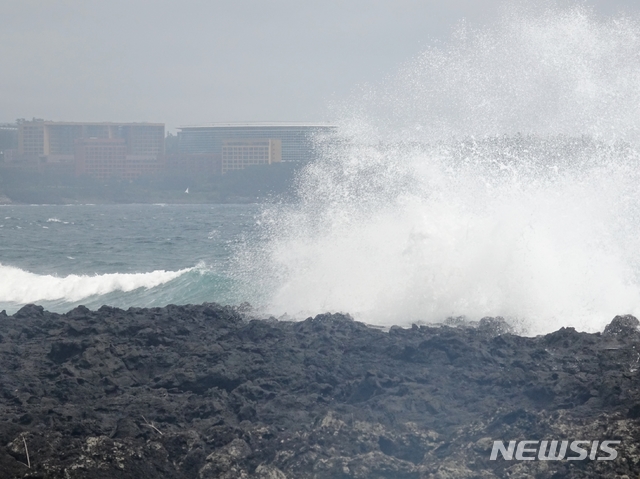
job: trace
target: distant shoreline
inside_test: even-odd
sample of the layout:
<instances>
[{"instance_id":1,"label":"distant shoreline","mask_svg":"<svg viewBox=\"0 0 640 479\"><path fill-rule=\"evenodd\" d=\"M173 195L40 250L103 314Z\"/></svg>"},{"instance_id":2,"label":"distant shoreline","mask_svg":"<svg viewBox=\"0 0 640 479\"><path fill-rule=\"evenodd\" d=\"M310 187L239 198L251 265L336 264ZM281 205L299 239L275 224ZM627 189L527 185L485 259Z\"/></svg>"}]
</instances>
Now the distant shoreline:
<instances>
[{"instance_id":1,"label":"distant shoreline","mask_svg":"<svg viewBox=\"0 0 640 479\"><path fill-rule=\"evenodd\" d=\"M39 173L2 168L0 163L0 204L79 204L83 203L102 204L152 204L156 203L177 204L243 204L269 201L274 198L285 199L294 196L294 181L299 165L255 166L221 175L195 177L181 174L151 176L130 180L115 177L106 179L70 176L54 171Z\"/></svg>"}]
</instances>

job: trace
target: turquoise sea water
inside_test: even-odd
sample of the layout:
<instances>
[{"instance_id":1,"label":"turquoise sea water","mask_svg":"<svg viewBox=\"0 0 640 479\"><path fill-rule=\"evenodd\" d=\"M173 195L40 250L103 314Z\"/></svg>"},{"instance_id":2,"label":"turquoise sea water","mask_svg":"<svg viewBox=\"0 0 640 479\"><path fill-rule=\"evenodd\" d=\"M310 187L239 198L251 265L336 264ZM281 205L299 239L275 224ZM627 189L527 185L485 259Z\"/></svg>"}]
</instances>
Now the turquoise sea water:
<instances>
[{"instance_id":1,"label":"turquoise sea water","mask_svg":"<svg viewBox=\"0 0 640 479\"><path fill-rule=\"evenodd\" d=\"M235 251L253 240L256 229L256 216L261 208L257 205L72 205L64 206L13 205L0 207L0 310L4 309L10 314L26 303L38 303L53 311L65 311L80 304L93 308L106 304L121 307L197 303L212 301L233 304L246 301L233 275L231 263Z\"/></svg>"}]
</instances>

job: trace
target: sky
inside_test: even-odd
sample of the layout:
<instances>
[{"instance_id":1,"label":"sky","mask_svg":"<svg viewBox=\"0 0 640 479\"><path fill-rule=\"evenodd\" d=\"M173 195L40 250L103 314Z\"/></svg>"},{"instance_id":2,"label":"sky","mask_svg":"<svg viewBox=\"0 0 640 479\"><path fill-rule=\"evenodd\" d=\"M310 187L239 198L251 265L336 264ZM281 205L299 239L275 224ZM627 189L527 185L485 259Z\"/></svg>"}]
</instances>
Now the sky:
<instances>
[{"instance_id":1,"label":"sky","mask_svg":"<svg viewBox=\"0 0 640 479\"><path fill-rule=\"evenodd\" d=\"M39 118L64 121L145 121L165 123L170 131L182 126L222 122L264 121L332 121L332 105L343 101L360 85L379 82L432 44L445 41L462 20L473 26L487 25L498 15L504 0L181 0L1 0L0 5L0 122L11 122L18 118ZM640 11L638 0L584 0L597 14L612 15L622 11L635 15Z\"/></svg>"}]
</instances>

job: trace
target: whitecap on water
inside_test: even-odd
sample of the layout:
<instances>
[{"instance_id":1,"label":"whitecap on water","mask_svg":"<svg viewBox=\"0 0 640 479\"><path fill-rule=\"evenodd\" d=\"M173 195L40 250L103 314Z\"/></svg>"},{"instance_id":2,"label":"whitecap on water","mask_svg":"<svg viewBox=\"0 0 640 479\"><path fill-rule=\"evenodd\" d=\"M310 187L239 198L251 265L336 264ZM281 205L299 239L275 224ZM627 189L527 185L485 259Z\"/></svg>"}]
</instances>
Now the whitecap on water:
<instances>
[{"instance_id":1,"label":"whitecap on water","mask_svg":"<svg viewBox=\"0 0 640 479\"><path fill-rule=\"evenodd\" d=\"M39 275L15 267L0 265L0 302L11 302L21 304L43 301L63 300L69 302L79 301L92 296L103 295L116 291L128 292L141 288L150 289L173 280L194 269L188 268L176 271L168 271L160 270L144 273L116 273L96 275L71 275L60 277L49 275Z\"/></svg>"}]
</instances>

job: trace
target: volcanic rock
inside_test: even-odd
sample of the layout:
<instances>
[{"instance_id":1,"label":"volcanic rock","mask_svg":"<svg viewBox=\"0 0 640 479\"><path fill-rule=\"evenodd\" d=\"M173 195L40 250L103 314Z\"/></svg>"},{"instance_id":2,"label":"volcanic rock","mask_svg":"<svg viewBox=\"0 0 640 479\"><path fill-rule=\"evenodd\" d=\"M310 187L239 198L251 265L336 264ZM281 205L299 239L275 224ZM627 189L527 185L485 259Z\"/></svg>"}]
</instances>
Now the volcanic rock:
<instances>
[{"instance_id":1,"label":"volcanic rock","mask_svg":"<svg viewBox=\"0 0 640 479\"><path fill-rule=\"evenodd\" d=\"M640 337L637 318L617 316L602 334L586 334L567 327L541 337L517 337L501 318L485 318L476 325L454 320L443 326L392 327L388 332L360 323L343 314L325 314L299 322L248 319L247 312L214 304L191 306L122 310L105 306L94 312L81 306L61 316L30 304L12 316L0 315L0 477L5 478L220 478L290 479L295 478L530 478L632 477L640 468ZM548 461L489 460L494 441L619 440L616 460Z\"/></svg>"}]
</instances>

